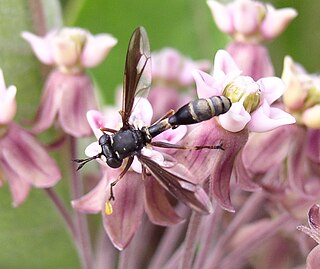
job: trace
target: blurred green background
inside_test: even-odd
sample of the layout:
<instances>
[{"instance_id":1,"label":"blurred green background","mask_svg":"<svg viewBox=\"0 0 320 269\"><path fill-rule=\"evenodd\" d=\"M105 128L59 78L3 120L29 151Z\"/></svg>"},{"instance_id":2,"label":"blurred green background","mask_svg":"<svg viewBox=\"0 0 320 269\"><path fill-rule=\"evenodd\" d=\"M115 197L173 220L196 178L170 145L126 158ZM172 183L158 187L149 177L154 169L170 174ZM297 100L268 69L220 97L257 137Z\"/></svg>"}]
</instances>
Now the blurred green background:
<instances>
[{"instance_id":1,"label":"blurred green background","mask_svg":"<svg viewBox=\"0 0 320 269\"><path fill-rule=\"evenodd\" d=\"M179 49L183 54L188 55L195 59L212 59L217 49L224 48L229 39L217 30L205 1L201 0L124 1L118 0L54 0L26 1L22 0L0 0L0 67L3 68L7 85L14 84L18 89L18 111L17 120L21 122L32 117L37 107L43 82L39 63L32 54L28 45L20 38L20 32L24 30L33 31L32 17L30 13L29 3L42 3L47 6L48 28L60 24L59 3L60 3L65 25L83 27L95 34L106 32L115 36L118 40L118 44L103 63L89 71L102 92L102 103L112 103L115 87L122 83L124 62L128 42L132 32L137 26L142 25L147 29L152 50L158 50L164 47L173 47ZM11 199L7 185L0 190L0 268L48 268L79 268L78 258L71 242L56 211L41 190L32 190L30 196L26 202L17 209L10 207ZM303 64L308 71L315 72L319 71L320 47L319 15L320 5L319 0L284 0L278 1L270 1L276 8L287 7L294 7L299 14L280 37L268 44L277 75L281 75L283 57L290 54L294 60ZM68 204L68 184L65 180L58 184L58 190Z\"/></svg>"}]
</instances>

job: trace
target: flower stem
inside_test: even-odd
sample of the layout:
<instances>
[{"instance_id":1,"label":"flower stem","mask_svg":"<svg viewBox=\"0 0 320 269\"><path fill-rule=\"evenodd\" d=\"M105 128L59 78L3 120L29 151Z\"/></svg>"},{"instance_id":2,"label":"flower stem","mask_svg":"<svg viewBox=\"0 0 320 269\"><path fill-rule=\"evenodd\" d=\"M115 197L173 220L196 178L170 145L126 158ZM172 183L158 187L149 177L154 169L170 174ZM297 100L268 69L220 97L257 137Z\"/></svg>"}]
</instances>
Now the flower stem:
<instances>
[{"instance_id":1,"label":"flower stem","mask_svg":"<svg viewBox=\"0 0 320 269\"><path fill-rule=\"evenodd\" d=\"M253 193L240 210L235 216L231 223L227 227L227 228L221 236L218 241L216 245L209 258L206 262L204 268L217 268L217 266L225 254L226 246L238 229L244 222L248 222L255 214L260 208L261 203L263 202L265 198L263 192L257 192Z\"/></svg>"},{"instance_id":2,"label":"flower stem","mask_svg":"<svg viewBox=\"0 0 320 269\"><path fill-rule=\"evenodd\" d=\"M196 212L192 212L187 231L187 234L184 243L184 248L182 258L180 262L179 268L183 269L187 269L192 267L192 264L194 259L194 255L197 243L198 235L200 224L202 219L200 214Z\"/></svg>"},{"instance_id":3,"label":"flower stem","mask_svg":"<svg viewBox=\"0 0 320 269\"><path fill-rule=\"evenodd\" d=\"M83 266L82 268L89 269L93 268L92 249L89 230L87 220L85 215L75 211L75 221L77 229L78 239L78 249ZM79 174L76 170L76 164L72 161L71 168L71 189L72 199L76 199L80 197L83 193L83 189L82 182L79 176ZM69 136L70 146L71 160L77 159L77 149L76 142L75 138Z\"/></svg>"},{"instance_id":4,"label":"flower stem","mask_svg":"<svg viewBox=\"0 0 320 269\"><path fill-rule=\"evenodd\" d=\"M78 241L76 229L74 225L73 221L69 213L58 195L54 190L53 188L48 188L44 189L46 193L62 217L71 234L75 241Z\"/></svg>"}]
</instances>

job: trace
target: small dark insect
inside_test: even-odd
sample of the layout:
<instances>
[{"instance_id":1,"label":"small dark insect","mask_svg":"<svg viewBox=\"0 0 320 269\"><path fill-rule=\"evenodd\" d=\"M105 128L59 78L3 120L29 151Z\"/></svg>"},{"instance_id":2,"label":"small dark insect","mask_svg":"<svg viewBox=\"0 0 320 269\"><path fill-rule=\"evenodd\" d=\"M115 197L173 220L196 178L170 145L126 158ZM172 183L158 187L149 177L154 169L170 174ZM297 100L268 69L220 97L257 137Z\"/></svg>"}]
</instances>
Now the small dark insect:
<instances>
[{"instance_id":1,"label":"small dark insect","mask_svg":"<svg viewBox=\"0 0 320 269\"><path fill-rule=\"evenodd\" d=\"M138 129L129 123L129 118L132 112L135 97L143 95L147 93L151 84L151 61L149 43L146 31L143 27L139 27L134 32L131 38L128 49L126 59L124 75L123 100L121 114L123 126L119 131L107 128L101 128L104 134L99 139L99 144L101 147L101 153L86 159L77 159L74 161L80 164L78 170L85 164L94 159L104 157L108 166L112 168L118 168L122 165L123 160L127 158L126 164L123 170L115 181L111 183L109 201L114 199L113 188L129 169L135 156L136 156L143 166L143 173L149 172L168 192L187 205L191 208L202 213L209 213L210 209L206 203L201 203L197 197L197 191L202 188L182 176L173 173L170 169L164 168L150 158L142 154L141 150L148 144L156 147L197 150L204 149L223 149L222 145L212 146L186 146L178 145L162 142L152 142L153 138L168 129L177 127L180 125L187 125L201 122L227 112L231 106L231 102L227 97L221 96L215 96L205 99L198 99L190 102L182 107L176 112L172 110L167 113L164 117L152 125Z\"/></svg>"}]
</instances>

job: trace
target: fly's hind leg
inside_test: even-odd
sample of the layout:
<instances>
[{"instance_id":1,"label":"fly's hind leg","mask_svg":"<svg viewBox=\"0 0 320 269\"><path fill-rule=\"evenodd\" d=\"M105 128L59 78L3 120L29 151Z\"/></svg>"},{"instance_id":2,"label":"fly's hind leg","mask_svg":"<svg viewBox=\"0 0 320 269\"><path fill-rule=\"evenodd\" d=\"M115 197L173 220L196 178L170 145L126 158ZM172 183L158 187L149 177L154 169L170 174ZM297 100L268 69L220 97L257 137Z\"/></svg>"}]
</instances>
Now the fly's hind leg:
<instances>
[{"instance_id":1,"label":"fly's hind leg","mask_svg":"<svg viewBox=\"0 0 320 269\"><path fill-rule=\"evenodd\" d=\"M220 143L219 145L215 145L191 146L186 146L173 144L165 142L157 141L149 143L152 144L150 145L157 147L175 149L192 150L210 149L217 149L224 150L222 143Z\"/></svg>"}]
</instances>

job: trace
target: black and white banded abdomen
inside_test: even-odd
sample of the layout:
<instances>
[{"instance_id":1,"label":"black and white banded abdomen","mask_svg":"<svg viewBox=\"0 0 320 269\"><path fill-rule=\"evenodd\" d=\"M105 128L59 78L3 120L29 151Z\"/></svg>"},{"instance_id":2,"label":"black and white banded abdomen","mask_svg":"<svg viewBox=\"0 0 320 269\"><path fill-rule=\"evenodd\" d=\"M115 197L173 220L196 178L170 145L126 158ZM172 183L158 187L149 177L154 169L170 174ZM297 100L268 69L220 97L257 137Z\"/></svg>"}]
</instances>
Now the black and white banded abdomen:
<instances>
[{"instance_id":1,"label":"black and white banded abdomen","mask_svg":"<svg viewBox=\"0 0 320 269\"><path fill-rule=\"evenodd\" d=\"M169 124L173 126L183 125L187 125L197 123L208 120L215 116L228 112L232 104L229 98L222 96L213 96L209 98L203 98L192 101L187 104L183 106L173 115L168 119Z\"/></svg>"}]
</instances>

